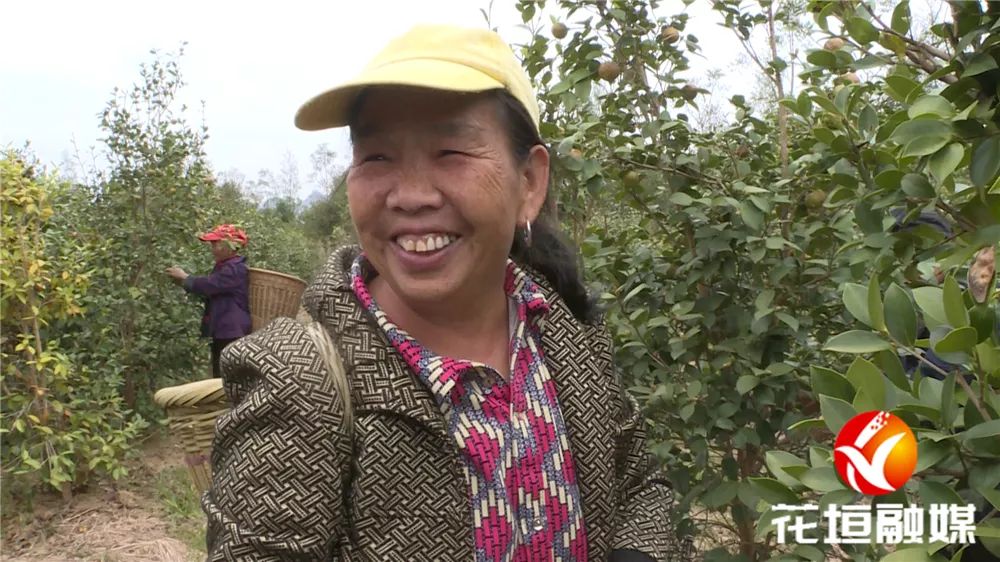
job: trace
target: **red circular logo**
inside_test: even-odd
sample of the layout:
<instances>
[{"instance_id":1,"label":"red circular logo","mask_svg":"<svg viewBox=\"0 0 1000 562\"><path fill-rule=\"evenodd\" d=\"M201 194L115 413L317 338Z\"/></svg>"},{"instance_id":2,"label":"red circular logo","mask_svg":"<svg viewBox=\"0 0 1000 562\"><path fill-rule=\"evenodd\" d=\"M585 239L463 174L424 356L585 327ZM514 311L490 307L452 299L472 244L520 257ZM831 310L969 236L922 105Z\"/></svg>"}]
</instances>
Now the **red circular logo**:
<instances>
[{"instance_id":1,"label":"red circular logo","mask_svg":"<svg viewBox=\"0 0 1000 562\"><path fill-rule=\"evenodd\" d=\"M855 490L867 495L883 495L895 491L904 485L915 469L917 456L917 445L912 431L900 418L886 411L870 411L856 415L845 424L836 438L834 450L835 469L843 482Z\"/></svg>"}]
</instances>

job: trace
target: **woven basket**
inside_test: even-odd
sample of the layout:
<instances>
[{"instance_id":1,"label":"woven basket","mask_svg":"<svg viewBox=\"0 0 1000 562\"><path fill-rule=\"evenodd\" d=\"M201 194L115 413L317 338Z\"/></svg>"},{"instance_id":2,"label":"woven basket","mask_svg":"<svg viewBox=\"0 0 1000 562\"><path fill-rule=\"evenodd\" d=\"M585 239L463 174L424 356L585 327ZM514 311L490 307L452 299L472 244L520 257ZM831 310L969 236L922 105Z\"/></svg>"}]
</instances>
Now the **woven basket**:
<instances>
[{"instance_id":1,"label":"woven basket","mask_svg":"<svg viewBox=\"0 0 1000 562\"><path fill-rule=\"evenodd\" d=\"M273 271L255 268L249 268L250 308L252 324L252 331L257 331L276 317L295 317L299 309L302 295L306 287L305 281L293 276Z\"/></svg>"},{"instance_id":2,"label":"woven basket","mask_svg":"<svg viewBox=\"0 0 1000 562\"><path fill-rule=\"evenodd\" d=\"M230 406L223 389L222 379L214 378L161 389L154 396L154 401L166 409L170 430L179 440L183 447L185 463L194 484L199 493L204 491L211 485L211 453L214 436L216 419L228 410Z\"/></svg>"}]
</instances>

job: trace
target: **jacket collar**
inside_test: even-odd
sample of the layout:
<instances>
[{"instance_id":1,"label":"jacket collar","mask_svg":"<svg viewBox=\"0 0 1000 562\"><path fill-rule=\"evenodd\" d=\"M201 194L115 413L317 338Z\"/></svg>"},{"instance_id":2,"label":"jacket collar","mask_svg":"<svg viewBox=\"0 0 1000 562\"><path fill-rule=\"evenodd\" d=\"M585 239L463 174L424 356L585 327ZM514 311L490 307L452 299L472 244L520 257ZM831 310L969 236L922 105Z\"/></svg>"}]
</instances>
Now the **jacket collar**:
<instances>
[{"instance_id":1,"label":"jacket collar","mask_svg":"<svg viewBox=\"0 0 1000 562\"><path fill-rule=\"evenodd\" d=\"M429 389L418 380L375 322L364 310L351 288L350 267L361 249L356 246L345 246L333 252L323 269L303 295L303 305L312 317L326 326L333 335L348 371L354 395L353 402L356 412L386 411L414 419L431 428L443 438L448 440L445 421ZM535 282L550 307L540 323L545 360L558 389L565 390L580 385L574 374L582 364L601 373L605 372L609 358L607 338L601 326L580 323L561 299L539 273L520 266ZM579 412L571 391L560 391L560 406L563 411L574 449L588 448L585 443L577 443L582 433L573 430L573 420L586 412ZM596 360L587 362L589 356Z\"/></svg>"}]
</instances>

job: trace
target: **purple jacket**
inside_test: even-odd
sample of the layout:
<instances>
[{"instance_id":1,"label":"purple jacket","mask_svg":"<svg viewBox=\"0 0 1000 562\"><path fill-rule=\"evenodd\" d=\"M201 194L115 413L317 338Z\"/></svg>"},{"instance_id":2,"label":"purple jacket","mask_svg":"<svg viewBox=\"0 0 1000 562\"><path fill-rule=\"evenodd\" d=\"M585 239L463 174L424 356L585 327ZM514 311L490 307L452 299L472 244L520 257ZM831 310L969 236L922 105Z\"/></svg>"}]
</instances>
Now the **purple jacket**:
<instances>
[{"instance_id":1,"label":"purple jacket","mask_svg":"<svg viewBox=\"0 0 1000 562\"><path fill-rule=\"evenodd\" d=\"M201 277L189 276L184 280L183 287L190 292L207 297L206 313L203 319L203 335L218 339L231 339L243 337L251 332L251 319L249 311L249 272L243 256L235 256L222 262L216 263L210 275Z\"/></svg>"}]
</instances>

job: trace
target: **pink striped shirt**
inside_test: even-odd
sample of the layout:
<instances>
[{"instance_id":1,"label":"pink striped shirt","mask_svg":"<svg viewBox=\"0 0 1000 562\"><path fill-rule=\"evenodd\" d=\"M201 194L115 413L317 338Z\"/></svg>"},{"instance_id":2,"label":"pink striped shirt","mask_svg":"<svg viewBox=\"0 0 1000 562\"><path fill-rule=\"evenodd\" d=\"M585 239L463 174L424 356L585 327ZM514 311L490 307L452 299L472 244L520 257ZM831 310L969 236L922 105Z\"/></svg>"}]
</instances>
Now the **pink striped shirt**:
<instances>
[{"instance_id":1,"label":"pink striped shirt","mask_svg":"<svg viewBox=\"0 0 1000 562\"><path fill-rule=\"evenodd\" d=\"M478 362L436 355L393 324L368 291L366 281L375 273L362 253L352 265L352 288L364 307L373 315L393 346L402 356L418 378L430 389L446 421L449 432L460 452L471 504L477 561L529 562L555 560L586 560L587 542L574 464L554 384L543 358L539 321L550 308L538 285L512 261L508 261L504 286L511 307L510 380L505 382L493 368Z\"/></svg>"}]
</instances>

